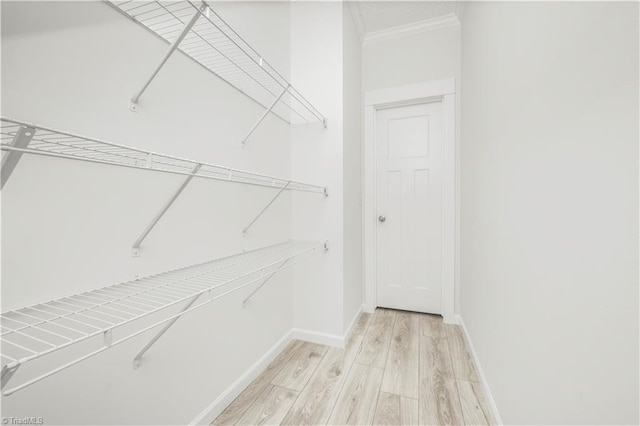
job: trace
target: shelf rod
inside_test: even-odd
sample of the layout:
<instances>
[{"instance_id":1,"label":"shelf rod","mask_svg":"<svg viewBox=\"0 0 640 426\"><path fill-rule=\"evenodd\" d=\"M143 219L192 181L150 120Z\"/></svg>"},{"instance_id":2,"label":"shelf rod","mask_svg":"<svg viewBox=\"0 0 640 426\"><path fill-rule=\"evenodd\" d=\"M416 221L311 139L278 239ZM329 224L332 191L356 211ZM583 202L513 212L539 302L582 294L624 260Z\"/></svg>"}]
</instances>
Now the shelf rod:
<instances>
[{"instance_id":1,"label":"shelf rod","mask_svg":"<svg viewBox=\"0 0 640 426\"><path fill-rule=\"evenodd\" d=\"M192 17L186 24L182 31L178 36L171 44L168 50L157 67L152 73L143 86L131 99L130 106L130 111L136 112L139 99L155 77L171 56L199 18L201 15L201 11L205 10L207 6L203 2L198 10L196 10Z\"/></svg>"},{"instance_id":2,"label":"shelf rod","mask_svg":"<svg viewBox=\"0 0 640 426\"><path fill-rule=\"evenodd\" d=\"M133 363L133 368L136 369L141 365L142 356L154 345L156 341L160 339L163 335L181 316L177 316L166 323L164 327L150 340L134 358ZM180 311L181 313L187 310L194 304L201 294L201 293L193 297L184 308Z\"/></svg>"},{"instance_id":3,"label":"shelf rod","mask_svg":"<svg viewBox=\"0 0 640 426\"><path fill-rule=\"evenodd\" d=\"M8 151L2 160L0 172L1 178L0 188L3 188L19 161L23 153L19 151ZM36 132L35 128L31 127L21 126L16 133L12 143L12 147L23 149L28 146Z\"/></svg>"},{"instance_id":4,"label":"shelf rod","mask_svg":"<svg viewBox=\"0 0 640 426\"><path fill-rule=\"evenodd\" d=\"M154 227L183 191L192 179L198 172L202 166L201 164L197 164L193 169L191 173L183 182L155 216L139 237L135 241L132 246L132 255L135 257L139 256L141 244Z\"/></svg>"},{"instance_id":5,"label":"shelf rod","mask_svg":"<svg viewBox=\"0 0 640 426\"><path fill-rule=\"evenodd\" d=\"M245 235L248 230L262 215L275 201L289 185L292 181L288 181L278 192L271 200L262 210L251 222L247 227L243 229L243 235L244 233Z\"/></svg>"},{"instance_id":6,"label":"shelf rod","mask_svg":"<svg viewBox=\"0 0 640 426\"><path fill-rule=\"evenodd\" d=\"M53 152L39 150L27 148L19 148L5 145L1 145L0 150L5 151L11 151L58 158L88 162L129 168L141 170L149 170L159 172L186 176L190 176L192 173L160 168L151 168L130 164L112 162L74 155L60 154ZM227 176L225 178L200 174L197 177L234 183L272 188L275 186L271 184L243 181L239 180L230 180ZM326 187L295 182L299 187L293 189L301 192L326 193ZM266 179L272 177L249 172L245 172L213 165L205 164L203 165L226 170L229 173L245 173L248 175L262 177ZM190 161L186 160L179 159L183 161Z\"/></svg>"},{"instance_id":7,"label":"shelf rod","mask_svg":"<svg viewBox=\"0 0 640 426\"><path fill-rule=\"evenodd\" d=\"M255 131L258 127L264 120L271 111L284 95L290 89L291 85L289 83L284 89L276 98L253 127L242 141L242 146L244 147L249 138Z\"/></svg>"},{"instance_id":8,"label":"shelf rod","mask_svg":"<svg viewBox=\"0 0 640 426\"><path fill-rule=\"evenodd\" d=\"M53 300L48 302L44 302L45 305L52 303L63 304L67 304L71 306L79 307L84 309L75 312L66 311L70 313L59 317L59 319L64 319L76 322L85 326L98 330L86 335L86 338L90 338L99 334L105 330L89 324L68 318L69 315L85 316L79 313L83 312L90 308L70 304L61 301L79 295L74 295L66 298ZM166 283L156 287L148 287L136 294L140 294L152 291L157 292L159 288L178 282L189 279L221 269L226 268L221 266L217 268L204 271L197 274L183 277L177 281ZM52 351L46 351L39 354L28 349L18 345L14 342L4 342L20 347L25 350L34 354L34 356L30 356L22 359L18 363L22 363L50 353ZM225 267L237 265L254 260L255 260L268 255L257 255L251 258L245 259L244 256L239 260ZM196 294L192 293L188 295L181 296L181 298L167 304L165 307L172 306L173 304L188 300ZM206 262L179 269L172 272L185 272L187 269L195 267L202 267L212 262ZM197 294L203 293L227 284L231 282L229 281L198 292ZM150 314L158 311L164 307L159 307L133 319L138 319ZM215 260L218 261L225 260L229 261L238 255L233 255L220 259ZM252 274L250 273L234 277L232 282ZM153 279L161 277L163 274L148 276L144 279ZM112 328L120 326L126 323L126 322L108 326ZM283 245L283 243L279 243L269 247L274 248ZM275 262L262 268L264 269L273 266L278 262ZM127 283L133 285L142 284L135 281ZM310 250L316 250L312 248L299 253L298 254L306 253ZM86 317L93 320L108 323L91 317ZM56 306L55 309L66 310ZM257 253L261 252L261 250L253 250ZM111 288L115 286L104 287L107 288ZM7 316L5 312L2 316ZM69 346L68 345L62 345L62 347ZM121 283L114 286L122 285ZM41 323L33 323L36 325ZM99 305L94 306L99 308ZM87 292L79 294L85 294Z\"/></svg>"}]
</instances>

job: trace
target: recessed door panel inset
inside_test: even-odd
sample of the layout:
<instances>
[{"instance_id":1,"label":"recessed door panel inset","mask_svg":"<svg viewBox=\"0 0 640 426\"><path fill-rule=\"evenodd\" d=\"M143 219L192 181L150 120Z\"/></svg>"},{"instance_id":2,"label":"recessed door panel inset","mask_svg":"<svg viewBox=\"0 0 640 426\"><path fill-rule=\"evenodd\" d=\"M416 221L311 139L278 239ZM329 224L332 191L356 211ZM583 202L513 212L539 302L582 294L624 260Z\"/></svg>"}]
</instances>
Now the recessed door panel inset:
<instances>
[{"instance_id":1,"label":"recessed door panel inset","mask_svg":"<svg viewBox=\"0 0 640 426\"><path fill-rule=\"evenodd\" d=\"M377 226L377 305L390 308L441 314L442 282L442 122L440 101L385 109L376 112Z\"/></svg>"},{"instance_id":2,"label":"recessed door panel inset","mask_svg":"<svg viewBox=\"0 0 640 426\"><path fill-rule=\"evenodd\" d=\"M429 115L418 115L420 116L406 117L393 119L388 121L388 140L389 158L412 157L428 156L429 145L427 139L425 144L425 138L420 136L428 134L429 124Z\"/></svg>"}]
</instances>

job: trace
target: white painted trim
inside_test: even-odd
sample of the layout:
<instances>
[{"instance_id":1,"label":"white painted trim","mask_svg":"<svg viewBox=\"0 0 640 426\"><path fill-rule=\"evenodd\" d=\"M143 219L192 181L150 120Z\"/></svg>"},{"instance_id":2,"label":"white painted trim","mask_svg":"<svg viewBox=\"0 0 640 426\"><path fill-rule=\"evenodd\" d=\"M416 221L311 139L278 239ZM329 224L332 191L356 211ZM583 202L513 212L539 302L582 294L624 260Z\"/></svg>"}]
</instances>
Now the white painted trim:
<instances>
[{"instance_id":1,"label":"white painted trim","mask_svg":"<svg viewBox=\"0 0 640 426\"><path fill-rule=\"evenodd\" d=\"M336 347L343 349L346 335L342 336L294 328L290 330L280 339L257 361L251 366L219 396L194 419L188 425L210 425L215 419L242 391L248 387L250 383L258 377L268 366L285 348L292 340L299 340ZM363 308L361 308L352 322L349 332L350 333L358 318Z\"/></svg>"},{"instance_id":2,"label":"white painted trim","mask_svg":"<svg viewBox=\"0 0 640 426\"><path fill-rule=\"evenodd\" d=\"M366 46L370 44L382 41L390 40L412 35L440 29L458 25L461 25L455 13L451 13L442 16L402 25L381 30L367 33L364 39L363 45Z\"/></svg>"},{"instance_id":3,"label":"white painted trim","mask_svg":"<svg viewBox=\"0 0 640 426\"><path fill-rule=\"evenodd\" d=\"M363 42L366 34L366 31L359 3L358 1L344 1L346 3L355 26L361 43Z\"/></svg>"},{"instance_id":4,"label":"white painted trim","mask_svg":"<svg viewBox=\"0 0 640 426\"><path fill-rule=\"evenodd\" d=\"M373 312L377 306L376 265L376 243L377 239L376 224L376 171L375 116L377 109L398 105L406 105L430 101L441 101L443 122L443 201L442 313L445 323L455 323L455 292L456 244L455 223L456 204L455 182L456 176L455 145L455 78L448 79L365 92L365 127L364 131L365 141L363 148L364 171L363 236L364 242L363 249L365 260L364 274L365 290L365 312Z\"/></svg>"},{"instance_id":5,"label":"white painted trim","mask_svg":"<svg viewBox=\"0 0 640 426\"><path fill-rule=\"evenodd\" d=\"M363 311L364 307L364 304L360 306L360 307L353 318L349 326L345 331L343 341L347 342L351 335L359 317Z\"/></svg>"},{"instance_id":6,"label":"white painted trim","mask_svg":"<svg viewBox=\"0 0 640 426\"><path fill-rule=\"evenodd\" d=\"M443 153L442 186L442 291L442 313L443 319L446 323L455 317L455 302L456 234L456 181L455 124L455 94L443 95L442 106Z\"/></svg>"},{"instance_id":7,"label":"white painted trim","mask_svg":"<svg viewBox=\"0 0 640 426\"><path fill-rule=\"evenodd\" d=\"M193 420L188 424L193 425L210 425L215 419L244 389L264 371L267 367L284 349L295 337L294 330L290 330L280 339L257 361L250 367L220 395Z\"/></svg>"},{"instance_id":8,"label":"white painted trim","mask_svg":"<svg viewBox=\"0 0 640 426\"><path fill-rule=\"evenodd\" d=\"M344 336L302 329L295 328L291 330L293 340L294 339L335 347L343 349L345 340Z\"/></svg>"},{"instance_id":9,"label":"white painted trim","mask_svg":"<svg viewBox=\"0 0 640 426\"><path fill-rule=\"evenodd\" d=\"M364 115L364 141L365 141L362 152L364 157L363 196L363 255L364 259L363 280L365 284L364 294L365 312L373 313L377 305L377 295L376 276L377 272L376 257L376 250L377 238L375 218L376 210L376 177L375 172L376 148L373 142L375 139L375 111L374 107L370 105L366 105Z\"/></svg>"},{"instance_id":10,"label":"white painted trim","mask_svg":"<svg viewBox=\"0 0 640 426\"><path fill-rule=\"evenodd\" d=\"M468 347L471 353L471 356L477 372L490 409L497 425L503 425L497 406L491 392L481 365L476 352L465 324L460 315L456 315L456 321L460 326L463 331Z\"/></svg>"},{"instance_id":11,"label":"white painted trim","mask_svg":"<svg viewBox=\"0 0 640 426\"><path fill-rule=\"evenodd\" d=\"M455 94L455 78L436 80L427 82L400 86L392 88L369 91L365 92L365 106L386 107L398 102L403 103L410 101L420 101L427 98L438 97L451 94Z\"/></svg>"}]
</instances>

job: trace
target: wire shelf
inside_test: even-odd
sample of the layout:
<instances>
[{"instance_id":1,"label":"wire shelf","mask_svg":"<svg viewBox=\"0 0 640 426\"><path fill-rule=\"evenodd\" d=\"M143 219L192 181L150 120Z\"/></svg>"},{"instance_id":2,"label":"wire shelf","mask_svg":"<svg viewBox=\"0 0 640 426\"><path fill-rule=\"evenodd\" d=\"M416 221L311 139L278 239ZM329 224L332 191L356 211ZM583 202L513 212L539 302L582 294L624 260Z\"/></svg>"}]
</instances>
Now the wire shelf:
<instances>
[{"instance_id":1,"label":"wire shelf","mask_svg":"<svg viewBox=\"0 0 640 426\"><path fill-rule=\"evenodd\" d=\"M178 1L107 1L117 9L145 28L170 43L179 38L183 30L196 12L201 15L177 47L181 51L208 70L266 108L275 101L272 112L288 123L302 123L318 121L326 123L325 117L298 91L215 12L206 2ZM277 99L286 90L288 96Z\"/></svg>"},{"instance_id":2,"label":"wire shelf","mask_svg":"<svg viewBox=\"0 0 640 426\"><path fill-rule=\"evenodd\" d=\"M2 313L1 319L3 395L9 395L122 342L175 319L191 311L233 292L262 280L268 280L272 275L301 261L325 247L325 243L289 241L255 250L147 277L41 303ZM12 374L20 365L78 343L100 335L104 336L104 346L10 389L4 390L5 385L12 375L4 376L9 370ZM118 340L112 340L112 331L147 316L162 313L163 318L151 325L141 326ZM207 295L205 300L176 314L164 313L171 306Z\"/></svg>"},{"instance_id":3,"label":"wire shelf","mask_svg":"<svg viewBox=\"0 0 640 426\"><path fill-rule=\"evenodd\" d=\"M326 187L308 184L291 180L200 162L138 149L90 138L2 117L0 121L0 147L2 151L33 154L119 166L145 170L177 174L230 182L276 188L284 188L288 190L327 194ZM30 129L33 133L27 147L15 146L14 141L21 129Z\"/></svg>"}]
</instances>

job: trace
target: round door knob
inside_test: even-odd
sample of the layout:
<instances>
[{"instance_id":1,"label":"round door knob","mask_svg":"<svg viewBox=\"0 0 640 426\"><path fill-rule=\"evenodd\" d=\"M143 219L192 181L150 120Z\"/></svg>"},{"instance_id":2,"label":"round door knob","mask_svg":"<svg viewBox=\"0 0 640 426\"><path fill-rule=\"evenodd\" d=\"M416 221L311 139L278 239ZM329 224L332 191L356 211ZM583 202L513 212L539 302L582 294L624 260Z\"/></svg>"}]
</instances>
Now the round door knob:
<instances>
[{"instance_id":1,"label":"round door knob","mask_svg":"<svg viewBox=\"0 0 640 426\"><path fill-rule=\"evenodd\" d=\"M386 221L386 217L384 215L380 215L378 219L379 219L380 222L384 222Z\"/></svg>"}]
</instances>

